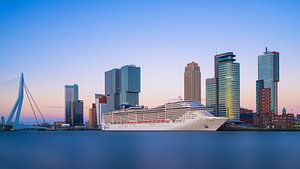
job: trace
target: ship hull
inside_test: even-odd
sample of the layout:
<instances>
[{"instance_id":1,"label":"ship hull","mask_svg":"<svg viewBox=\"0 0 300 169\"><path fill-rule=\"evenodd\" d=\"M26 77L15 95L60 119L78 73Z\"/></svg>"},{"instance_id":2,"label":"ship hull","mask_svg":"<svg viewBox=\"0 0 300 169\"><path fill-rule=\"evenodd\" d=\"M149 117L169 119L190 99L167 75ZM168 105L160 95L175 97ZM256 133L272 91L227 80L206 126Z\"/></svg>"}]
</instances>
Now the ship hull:
<instances>
[{"instance_id":1,"label":"ship hull","mask_svg":"<svg viewBox=\"0 0 300 169\"><path fill-rule=\"evenodd\" d=\"M136 124L111 124L105 125L103 126L103 130L112 131L215 131L221 127L227 120L227 118L215 117L213 118L200 119L190 120L186 120L185 122L181 123L172 123L174 122L168 123L156 123Z\"/></svg>"}]
</instances>

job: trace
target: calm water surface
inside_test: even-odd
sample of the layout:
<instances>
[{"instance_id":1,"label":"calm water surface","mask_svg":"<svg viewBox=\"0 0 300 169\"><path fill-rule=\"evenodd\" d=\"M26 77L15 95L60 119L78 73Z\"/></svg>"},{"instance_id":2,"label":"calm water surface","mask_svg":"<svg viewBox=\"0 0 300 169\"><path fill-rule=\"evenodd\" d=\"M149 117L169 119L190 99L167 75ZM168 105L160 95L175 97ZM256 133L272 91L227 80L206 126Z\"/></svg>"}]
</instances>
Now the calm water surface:
<instances>
[{"instance_id":1,"label":"calm water surface","mask_svg":"<svg viewBox=\"0 0 300 169\"><path fill-rule=\"evenodd\" d=\"M225 168L232 169L240 168L243 169L268 168L283 169L300 167L300 132L110 132L88 131L52 132L45 132L23 131L21 132L0 132L0 169L54 169L58 168L69 169L111 169L118 168L141 169L165 169L169 168L174 169L221 169Z\"/></svg>"}]
</instances>

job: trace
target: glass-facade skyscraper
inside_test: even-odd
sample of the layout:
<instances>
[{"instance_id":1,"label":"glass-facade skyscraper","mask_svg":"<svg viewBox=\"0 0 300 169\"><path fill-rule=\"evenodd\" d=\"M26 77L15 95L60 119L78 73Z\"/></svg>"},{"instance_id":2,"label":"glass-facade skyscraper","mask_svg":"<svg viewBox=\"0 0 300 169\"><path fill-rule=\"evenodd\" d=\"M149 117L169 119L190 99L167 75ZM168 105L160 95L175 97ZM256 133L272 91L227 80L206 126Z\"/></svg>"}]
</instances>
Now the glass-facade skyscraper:
<instances>
[{"instance_id":1,"label":"glass-facade skyscraper","mask_svg":"<svg viewBox=\"0 0 300 169\"><path fill-rule=\"evenodd\" d=\"M78 101L79 92L78 91L78 85L76 84L72 85L65 85L65 123L70 124L72 123L71 110L71 103L74 101Z\"/></svg>"},{"instance_id":2,"label":"glass-facade skyscraper","mask_svg":"<svg viewBox=\"0 0 300 169\"><path fill-rule=\"evenodd\" d=\"M83 111L84 113L83 106L83 101L81 100L79 100L79 88L77 84L73 84L75 85L65 85L65 123L69 124L72 126L82 126L83 124Z\"/></svg>"},{"instance_id":3,"label":"glass-facade skyscraper","mask_svg":"<svg viewBox=\"0 0 300 169\"><path fill-rule=\"evenodd\" d=\"M216 101L217 97L216 84L217 86L216 79L214 78L209 78L211 79L206 79L206 105L208 108L212 108L213 110L213 114L216 115L217 109L217 103Z\"/></svg>"},{"instance_id":4,"label":"glass-facade skyscraper","mask_svg":"<svg viewBox=\"0 0 300 169\"><path fill-rule=\"evenodd\" d=\"M119 108L120 104L120 98L121 84L121 80L120 75L121 77L121 73L120 69L112 69L112 70L105 72L105 95L106 95L108 99L106 100L108 101L107 105L103 106L103 110L101 111L105 112L115 110Z\"/></svg>"},{"instance_id":5,"label":"glass-facade skyscraper","mask_svg":"<svg viewBox=\"0 0 300 169\"><path fill-rule=\"evenodd\" d=\"M139 94L141 90L140 87L140 68L133 65L128 65L121 67L121 83L120 102L122 104L128 104L134 106L138 106L139 104Z\"/></svg>"},{"instance_id":6,"label":"glass-facade skyscraper","mask_svg":"<svg viewBox=\"0 0 300 169\"><path fill-rule=\"evenodd\" d=\"M76 101L72 101L71 104L71 126L82 126L84 125L83 116L83 111L84 113L83 106L84 108L83 103L83 101L82 100L78 100Z\"/></svg>"},{"instance_id":7,"label":"glass-facade skyscraper","mask_svg":"<svg viewBox=\"0 0 300 169\"><path fill-rule=\"evenodd\" d=\"M240 118L240 113L239 115L240 107L240 64L236 62L235 57L235 55L231 52L227 53L226 53L219 55L218 55L217 59L218 63L217 68L218 66L217 72L218 78L218 116L222 116L227 117L231 120L239 120Z\"/></svg>"},{"instance_id":8,"label":"glass-facade skyscraper","mask_svg":"<svg viewBox=\"0 0 300 169\"><path fill-rule=\"evenodd\" d=\"M262 113L261 111L262 107L261 106L261 102L260 98L265 97L267 96L261 96L261 93L267 93L265 92L261 92L260 90L269 88L271 95L271 104L269 112L273 113L278 114L278 92L279 72L279 53L274 51L272 52L268 51L266 47L266 51L263 54L258 56L258 76L256 92L256 105L257 113Z\"/></svg>"},{"instance_id":9,"label":"glass-facade skyscraper","mask_svg":"<svg viewBox=\"0 0 300 169\"><path fill-rule=\"evenodd\" d=\"M105 94L107 97L107 101L108 101L107 105L103 105L102 108L102 112L107 112L115 110L120 109L122 104L126 104L128 105L135 106L139 105L139 94L141 90L140 67L133 65L128 65L124 66L119 69L113 69L109 71L105 72Z\"/></svg>"},{"instance_id":10,"label":"glass-facade skyscraper","mask_svg":"<svg viewBox=\"0 0 300 169\"><path fill-rule=\"evenodd\" d=\"M219 116L227 117L231 120L240 120L240 64L236 62L235 58L236 56L231 52L219 54L214 56L214 62L215 76L214 78L206 79L206 106L214 109L214 115Z\"/></svg>"}]
</instances>

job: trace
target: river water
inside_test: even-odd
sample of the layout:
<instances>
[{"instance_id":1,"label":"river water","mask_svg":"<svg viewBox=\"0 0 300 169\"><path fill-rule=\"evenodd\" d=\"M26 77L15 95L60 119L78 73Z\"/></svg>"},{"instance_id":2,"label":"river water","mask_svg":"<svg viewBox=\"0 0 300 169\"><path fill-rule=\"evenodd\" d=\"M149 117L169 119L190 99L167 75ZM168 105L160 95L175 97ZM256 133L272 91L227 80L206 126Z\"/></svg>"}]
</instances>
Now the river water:
<instances>
[{"instance_id":1,"label":"river water","mask_svg":"<svg viewBox=\"0 0 300 169\"><path fill-rule=\"evenodd\" d=\"M275 169L300 168L300 132L111 132L89 131L57 131L53 132L35 131L22 131L20 132L0 132L0 169L54 169L58 168L67 169L112 169L116 168L141 169L221 169L254 169L258 168L265 169Z\"/></svg>"}]
</instances>

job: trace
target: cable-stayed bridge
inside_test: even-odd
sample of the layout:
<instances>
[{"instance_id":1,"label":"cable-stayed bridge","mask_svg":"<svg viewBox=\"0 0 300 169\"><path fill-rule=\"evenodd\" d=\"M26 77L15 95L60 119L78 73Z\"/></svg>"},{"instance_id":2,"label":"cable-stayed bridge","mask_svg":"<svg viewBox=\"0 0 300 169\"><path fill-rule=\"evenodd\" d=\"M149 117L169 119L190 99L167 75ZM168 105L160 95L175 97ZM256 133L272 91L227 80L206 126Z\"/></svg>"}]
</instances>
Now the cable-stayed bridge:
<instances>
[{"instance_id":1,"label":"cable-stayed bridge","mask_svg":"<svg viewBox=\"0 0 300 169\"><path fill-rule=\"evenodd\" d=\"M18 95L17 99L14 104L5 123L2 128L3 130L7 130L14 129L12 130L31 129L45 129L47 128L47 124L44 117L39 108L36 102L26 84L24 79L24 75L22 72L21 75L18 90ZM24 95L25 95L29 102L30 107L33 113L36 123L35 125L24 125L20 123L20 118L22 110L23 105ZM40 116L42 120L42 122L39 121L38 116Z\"/></svg>"}]
</instances>

